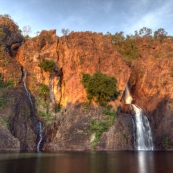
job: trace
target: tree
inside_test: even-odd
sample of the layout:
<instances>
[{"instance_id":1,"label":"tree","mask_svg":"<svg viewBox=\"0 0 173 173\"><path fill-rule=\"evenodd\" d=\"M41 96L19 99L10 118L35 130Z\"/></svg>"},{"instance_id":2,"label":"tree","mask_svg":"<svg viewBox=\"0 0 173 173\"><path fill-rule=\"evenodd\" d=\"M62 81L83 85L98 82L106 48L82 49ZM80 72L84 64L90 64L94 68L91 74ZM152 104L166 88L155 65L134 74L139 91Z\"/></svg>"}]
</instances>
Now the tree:
<instances>
[{"instance_id":1,"label":"tree","mask_svg":"<svg viewBox=\"0 0 173 173\"><path fill-rule=\"evenodd\" d=\"M0 15L0 18L7 18L11 19L11 16L8 14L3 14L5 15Z\"/></svg>"},{"instance_id":2,"label":"tree","mask_svg":"<svg viewBox=\"0 0 173 173\"><path fill-rule=\"evenodd\" d=\"M118 43L119 44L124 41L125 37L124 36L124 32L120 31L121 32L116 32L115 35L112 36L112 41Z\"/></svg>"},{"instance_id":3,"label":"tree","mask_svg":"<svg viewBox=\"0 0 173 173\"><path fill-rule=\"evenodd\" d=\"M38 30L35 34L38 36L40 33Z\"/></svg>"},{"instance_id":4,"label":"tree","mask_svg":"<svg viewBox=\"0 0 173 173\"><path fill-rule=\"evenodd\" d=\"M111 36L112 35L108 30L107 33L106 32L105 36Z\"/></svg>"},{"instance_id":5,"label":"tree","mask_svg":"<svg viewBox=\"0 0 173 173\"><path fill-rule=\"evenodd\" d=\"M120 91L118 91L116 86L117 82L117 80L113 77L105 75L98 71L99 72L94 73L92 77L90 74L87 74L83 73L82 76L81 82L86 89L87 95L87 97L89 101L93 100L100 104L101 105L106 105L109 101L117 99L120 93Z\"/></svg>"},{"instance_id":6,"label":"tree","mask_svg":"<svg viewBox=\"0 0 173 173\"><path fill-rule=\"evenodd\" d=\"M61 31L61 34L62 32L63 36L67 36L69 33L70 32L69 29L64 29L64 27Z\"/></svg>"},{"instance_id":7,"label":"tree","mask_svg":"<svg viewBox=\"0 0 173 173\"><path fill-rule=\"evenodd\" d=\"M139 30L139 35L142 37L147 37L151 36L152 32L152 30L150 28L144 27Z\"/></svg>"},{"instance_id":8,"label":"tree","mask_svg":"<svg viewBox=\"0 0 173 173\"><path fill-rule=\"evenodd\" d=\"M31 28L28 24L27 26L24 26L22 32L24 37L29 36L29 35L32 31L31 32Z\"/></svg>"},{"instance_id":9,"label":"tree","mask_svg":"<svg viewBox=\"0 0 173 173\"><path fill-rule=\"evenodd\" d=\"M56 68L56 66L53 60L49 60L43 59L41 63L38 64L39 67L45 71L48 72L52 73L55 72Z\"/></svg>"},{"instance_id":10,"label":"tree","mask_svg":"<svg viewBox=\"0 0 173 173\"><path fill-rule=\"evenodd\" d=\"M157 39L162 43L165 38L167 37L167 33L163 28L159 28L158 30L154 32L154 38Z\"/></svg>"}]
</instances>

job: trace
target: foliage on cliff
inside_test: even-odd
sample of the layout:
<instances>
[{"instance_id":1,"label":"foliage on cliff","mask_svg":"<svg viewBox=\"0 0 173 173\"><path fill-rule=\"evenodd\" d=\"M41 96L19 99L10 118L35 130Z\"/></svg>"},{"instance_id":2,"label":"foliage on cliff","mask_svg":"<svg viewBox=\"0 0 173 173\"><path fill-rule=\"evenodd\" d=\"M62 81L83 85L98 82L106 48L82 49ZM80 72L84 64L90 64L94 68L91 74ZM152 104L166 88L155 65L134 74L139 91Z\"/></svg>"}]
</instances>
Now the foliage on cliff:
<instances>
[{"instance_id":1,"label":"foliage on cliff","mask_svg":"<svg viewBox=\"0 0 173 173\"><path fill-rule=\"evenodd\" d=\"M49 95L49 87L46 85L42 83L39 85L38 92L39 96L44 98L45 101Z\"/></svg>"},{"instance_id":2,"label":"foliage on cliff","mask_svg":"<svg viewBox=\"0 0 173 173\"><path fill-rule=\"evenodd\" d=\"M43 59L41 63L37 65L40 67L40 68L47 72L53 73L54 72L56 67L54 61L53 60L49 60Z\"/></svg>"},{"instance_id":3,"label":"foliage on cliff","mask_svg":"<svg viewBox=\"0 0 173 173\"><path fill-rule=\"evenodd\" d=\"M92 149L95 149L96 147L96 145L99 140L101 136L104 132L108 131L109 128L114 125L115 122L116 112L115 110L110 110L113 108L111 107L113 106L109 105L105 107L102 113L105 115L107 115L107 119L106 121L102 121L98 122L97 121L93 119L90 124L89 134L94 133L95 133L95 137L92 143Z\"/></svg>"},{"instance_id":4,"label":"foliage on cliff","mask_svg":"<svg viewBox=\"0 0 173 173\"><path fill-rule=\"evenodd\" d=\"M99 71L93 74L95 75L91 76L90 74L87 74L83 73L82 75L82 79L81 81L83 85L86 89L87 95L88 100L93 100L101 105L106 105L107 103L108 102L112 100L112 101L116 99L120 93L120 91L118 91L116 86L117 80L113 77L111 77L101 73Z\"/></svg>"},{"instance_id":5,"label":"foliage on cliff","mask_svg":"<svg viewBox=\"0 0 173 173\"><path fill-rule=\"evenodd\" d=\"M152 33L152 29L146 27L142 27L139 31L134 31L134 34L128 35L125 36L123 32L117 32L114 34L112 34L108 32L107 33L105 36L111 38L113 44L116 48L121 54L124 58L124 60L128 66L131 66L133 61L141 56L143 48L141 48L141 46L148 45L148 48L152 48L150 47L154 44L163 44L164 41L172 39L172 37L170 36L168 36L168 34L163 28L159 28L159 29L153 32L153 36Z\"/></svg>"}]
</instances>

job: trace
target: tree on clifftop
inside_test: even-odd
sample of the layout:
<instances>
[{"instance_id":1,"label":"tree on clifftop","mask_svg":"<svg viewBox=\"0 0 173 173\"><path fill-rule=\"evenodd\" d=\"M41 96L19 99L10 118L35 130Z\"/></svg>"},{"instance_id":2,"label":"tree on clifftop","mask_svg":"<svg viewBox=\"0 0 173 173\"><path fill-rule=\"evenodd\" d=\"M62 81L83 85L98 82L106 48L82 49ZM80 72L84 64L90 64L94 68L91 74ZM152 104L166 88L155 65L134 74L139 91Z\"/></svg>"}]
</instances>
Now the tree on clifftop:
<instances>
[{"instance_id":1,"label":"tree on clifftop","mask_svg":"<svg viewBox=\"0 0 173 173\"><path fill-rule=\"evenodd\" d=\"M23 36L27 39L29 38L29 34L33 31L31 31L31 27L28 25L26 26L24 26L22 32Z\"/></svg>"},{"instance_id":2,"label":"tree on clifftop","mask_svg":"<svg viewBox=\"0 0 173 173\"><path fill-rule=\"evenodd\" d=\"M159 40L160 42L161 44L166 37L167 37L167 33L163 28L159 28L158 30L154 32L154 38Z\"/></svg>"},{"instance_id":3,"label":"tree on clifftop","mask_svg":"<svg viewBox=\"0 0 173 173\"><path fill-rule=\"evenodd\" d=\"M61 34L62 32L63 36L67 36L69 33L70 32L69 29L64 29L64 27L61 31Z\"/></svg>"}]
</instances>

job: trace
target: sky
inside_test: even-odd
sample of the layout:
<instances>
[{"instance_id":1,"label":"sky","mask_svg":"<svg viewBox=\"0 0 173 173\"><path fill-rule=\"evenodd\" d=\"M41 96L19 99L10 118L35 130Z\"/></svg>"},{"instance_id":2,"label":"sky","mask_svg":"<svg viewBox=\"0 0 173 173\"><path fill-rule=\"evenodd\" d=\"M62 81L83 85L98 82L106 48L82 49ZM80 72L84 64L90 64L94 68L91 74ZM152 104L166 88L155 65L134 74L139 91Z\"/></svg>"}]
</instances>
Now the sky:
<instances>
[{"instance_id":1,"label":"sky","mask_svg":"<svg viewBox=\"0 0 173 173\"><path fill-rule=\"evenodd\" d=\"M58 36L62 35L61 31L63 28L72 31L83 31L102 32L104 35L107 31L113 34L122 31L126 34L134 34L134 31L146 27L151 28L153 32L160 28L164 28L168 33L168 35L173 35L173 0L0 0L0 14L9 14L13 20L17 23L20 29L27 25L31 26L32 33L30 35L31 37L35 36L37 31L56 29L56 32Z\"/></svg>"}]
</instances>

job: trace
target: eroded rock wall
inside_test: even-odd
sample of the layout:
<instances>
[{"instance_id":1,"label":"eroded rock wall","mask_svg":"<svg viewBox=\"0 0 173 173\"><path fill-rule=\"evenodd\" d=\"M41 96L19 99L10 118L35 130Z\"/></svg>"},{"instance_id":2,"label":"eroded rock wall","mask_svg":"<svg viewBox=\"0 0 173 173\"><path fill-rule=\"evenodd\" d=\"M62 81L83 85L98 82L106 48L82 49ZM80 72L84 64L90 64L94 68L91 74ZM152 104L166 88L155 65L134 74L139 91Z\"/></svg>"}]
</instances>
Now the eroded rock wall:
<instances>
[{"instance_id":1,"label":"eroded rock wall","mask_svg":"<svg viewBox=\"0 0 173 173\"><path fill-rule=\"evenodd\" d=\"M161 44L155 41L153 45L152 49L143 48L141 54L141 58L137 59L133 64L131 78L130 76L131 89L134 101L133 102L138 105L143 109L146 116L148 117L151 124L154 140L154 144L156 149L164 149L166 148L164 140L168 137L169 148L172 149L173 145L173 133L172 129L173 117L173 111L172 107L173 103L173 79L172 75L173 67L173 61L170 56L173 49L173 45L171 40L167 40Z\"/></svg>"}]
</instances>

